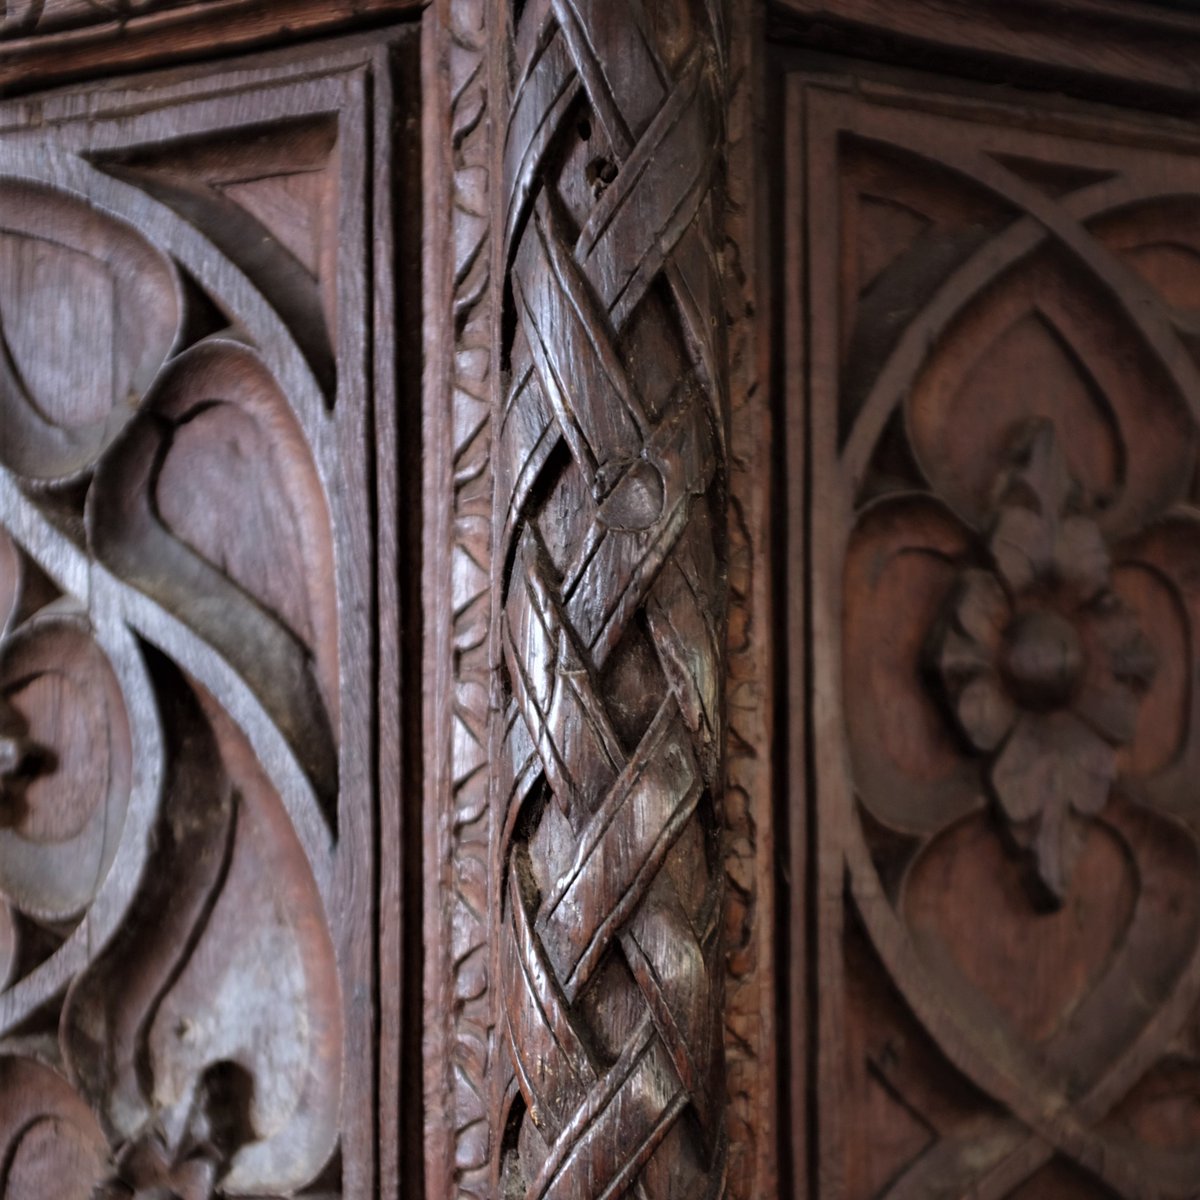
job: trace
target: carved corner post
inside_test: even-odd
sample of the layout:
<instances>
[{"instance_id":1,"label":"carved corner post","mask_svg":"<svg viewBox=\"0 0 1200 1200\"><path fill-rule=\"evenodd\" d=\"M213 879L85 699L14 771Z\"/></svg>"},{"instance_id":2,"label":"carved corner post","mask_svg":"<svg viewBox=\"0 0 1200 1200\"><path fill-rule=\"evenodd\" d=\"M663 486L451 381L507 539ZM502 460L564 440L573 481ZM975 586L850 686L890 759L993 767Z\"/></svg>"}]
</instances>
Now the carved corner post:
<instances>
[{"instance_id":1,"label":"carved corner post","mask_svg":"<svg viewBox=\"0 0 1200 1200\"><path fill-rule=\"evenodd\" d=\"M535 1197L720 1196L726 1175L721 929L723 867L719 833L726 587L725 313L716 242L719 169L724 151L724 19L718 0L678 0L646 6L621 0L531 0L515 6L502 72L511 94L503 156L503 294L500 312L500 397L494 428L496 519L493 663L498 683L493 741L494 907L498 914L494 1194Z\"/></svg>"}]
</instances>

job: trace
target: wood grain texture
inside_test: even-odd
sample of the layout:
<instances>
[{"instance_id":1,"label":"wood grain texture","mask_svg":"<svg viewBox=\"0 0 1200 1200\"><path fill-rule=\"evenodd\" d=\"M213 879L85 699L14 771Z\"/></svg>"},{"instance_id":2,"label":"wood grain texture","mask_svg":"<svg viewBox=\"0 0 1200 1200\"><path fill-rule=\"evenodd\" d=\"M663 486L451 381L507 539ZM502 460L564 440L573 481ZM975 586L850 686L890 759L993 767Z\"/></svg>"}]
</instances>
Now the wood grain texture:
<instances>
[{"instance_id":1,"label":"wood grain texture","mask_svg":"<svg viewBox=\"0 0 1200 1200\"><path fill-rule=\"evenodd\" d=\"M395 453L395 425L375 422L375 402L395 410L396 345L390 323L370 332L376 305L391 315L390 213L372 194L393 188L392 148L373 139L412 120L414 37L399 33L241 64L234 70L94 86L47 102L48 124L31 126L23 104L3 108L0 261L0 856L0 1195L17 1199L378 1195L376 961L392 962L377 949L379 802L397 802L400 720L381 731L375 653L396 648L376 624L376 555L398 543L394 515L377 515L372 467ZM380 732L389 740L389 756L376 767Z\"/></svg>"},{"instance_id":2,"label":"wood grain texture","mask_svg":"<svg viewBox=\"0 0 1200 1200\"><path fill-rule=\"evenodd\" d=\"M1196 473L1200 434L1199 281L1200 143L1182 144L1150 122L1083 115L1065 132L1051 107L960 104L952 117L934 96L896 88L879 104L848 79L795 76L788 81L787 187L790 420L809 434L790 443L799 486L790 506L794 609L792 670L808 659L813 673L792 717L796 740L811 731L812 781L793 779L793 818L815 806L815 846L795 859L815 871L813 967L795 966L791 985L820 984L795 1010L798 1029L812 1028L813 1153L809 1178L814 1196L869 1200L954 1195L995 1198L1191 1196L1200 1163L1195 1032L1200 1006L1200 843L1194 761Z\"/></svg>"},{"instance_id":3,"label":"wood grain texture","mask_svg":"<svg viewBox=\"0 0 1200 1200\"><path fill-rule=\"evenodd\" d=\"M1184 4L1177 8L1126 0L1014 0L1003 4L948 0L769 0L771 31L778 40L820 47L866 59L933 68L969 78L1041 86L1049 85L1139 107L1167 103L1196 111L1197 87L1194 64L1200 40L1200 18Z\"/></svg>"},{"instance_id":4,"label":"wood grain texture","mask_svg":"<svg viewBox=\"0 0 1200 1200\"><path fill-rule=\"evenodd\" d=\"M255 48L268 48L305 36L349 29L418 14L428 0L8 0L0 21L0 92L25 92L39 85L171 62L212 58Z\"/></svg>"},{"instance_id":5,"label":"wood grain texture","mask_svg":"<svg viewBox=\"0 0 1200 1200\"><path fill-rule=\"evenodd\" d=\"M495 789L501 1064L493 1073L497 1103L494 1194L573 1197L722 1195L727 1173L721 964L723 875L720 844L725 636L726 357L722 327L723 291L715 242L726 76L724 13L715 5L564 4L546 0L515 9L507 74L512 95L504 151L505 305L501 351L505 374L496 424L496 667L502 671L496 730Z\"/></svg>"}]
</instances>

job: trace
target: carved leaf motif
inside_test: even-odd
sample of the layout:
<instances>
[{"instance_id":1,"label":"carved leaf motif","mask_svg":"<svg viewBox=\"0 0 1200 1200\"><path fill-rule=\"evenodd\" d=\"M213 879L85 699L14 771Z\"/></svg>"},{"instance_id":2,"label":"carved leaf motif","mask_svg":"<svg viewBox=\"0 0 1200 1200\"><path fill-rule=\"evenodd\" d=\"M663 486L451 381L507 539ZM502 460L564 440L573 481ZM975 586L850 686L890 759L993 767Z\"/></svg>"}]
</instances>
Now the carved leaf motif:
<instances>
[{"instance_id":1,"label":"carved leaf motif","mask_svg":"<svg viewBox=\"0 0 1200 1200\"><path fill-rule=\"evenodd\" d=\"M182 313L177 277L169 261L127 225L66 192L11 180L0 182L0 462L32 480L49 481L68 478L88 469L128 422L175 343Z\"/></svg>"}]
</instances>

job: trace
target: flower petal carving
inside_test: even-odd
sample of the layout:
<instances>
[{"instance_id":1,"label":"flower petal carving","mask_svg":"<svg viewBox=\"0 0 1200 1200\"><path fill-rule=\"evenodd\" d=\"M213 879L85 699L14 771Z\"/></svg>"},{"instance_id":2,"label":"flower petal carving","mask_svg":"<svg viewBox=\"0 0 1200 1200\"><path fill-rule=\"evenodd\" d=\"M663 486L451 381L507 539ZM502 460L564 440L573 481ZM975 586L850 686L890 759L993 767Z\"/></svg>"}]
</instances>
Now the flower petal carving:
<instances>
[{"instance_id":1,"label":"flower petal carving","mask_svg":"<svg viewBox=\"0 0 1200 1200\"><path fill-rule=\"evenodd\" d=\"M1069 711L1046 717L1023 715L990 769L990 783L1019 843L1033 849L1038 877L1056 903L1063 900L1080 841L1069 821L1070 813L1092 817L1104 809L1116 771L1116 753L1114 748Z\"/></svg>"},{"instance_id":2,"label":"flower petal carving","mask_svg":"<svg viewBox=\"0 0 1200 1200\"><path fill-rule=\"evenodd\" d=\"M1110 551L1096 523L1081 511L1082 493L1070 473L1053 423L1039 419L1028 423L1014 436L1011 464L996 483L997 506L987 547L993 572L966 565L932 635L931 656L956 722L975 752L992 757L988 783L1015 841L1032 853L1039 897L1057 905L1065 896L1079 844L1073 817L1094 817L1104 808L1117 772L1116 749L1134 737L1139 700L1156 672L1155 655L1134 614L1112 589Z\"/></svg>"},{"instance_id":3,"label":"flower petal carving","mask_svg":"<svg viewBox=\"0 0 1200 1200\"><path fill-rule=\"evenodd\" d=\"M897 829L915 832L940 828L950 813L965 813L980 801L981 786L979 767L963 755L943 712L926 685L925 661L930 627L957 594L958 579L955 566L970 546L967 532L945 508L929 497L915 495L881 502L864 513L850 543L846 565L843 685L856 788L864 803L877 818ZM959 628L945 647L948 668L958 671L965 685L987 656ZM988 625L988 606L998 598L986 582L986 592L961 609L968 626L980 630Z\"/></svg>"}]
</instances>

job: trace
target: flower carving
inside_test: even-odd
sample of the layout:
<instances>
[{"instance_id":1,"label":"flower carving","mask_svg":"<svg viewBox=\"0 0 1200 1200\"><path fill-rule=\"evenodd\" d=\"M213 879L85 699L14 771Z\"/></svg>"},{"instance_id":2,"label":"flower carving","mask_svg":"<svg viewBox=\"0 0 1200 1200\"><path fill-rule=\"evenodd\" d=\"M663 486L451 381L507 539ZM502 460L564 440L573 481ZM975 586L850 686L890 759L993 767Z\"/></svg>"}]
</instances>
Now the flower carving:
<instances>
[{"instance_id":1,"label":"flower carving","mask_svg":"<svg viewBox=\"0 0 1200 1200\"><path fill-rule=\"evenodd\" d=\"M1155 652L1133 613L1112 589L1110 554L1097 523L1082 511L1081 490L1070 473L1052 422L1038 419L1023 430L1010 466L1000 476L987 543L987 565L963 568L931 640L932 663L958 727L975 752L988 758L987 785L1014 841L1030 854L1038 900L1053 907L1064 899L1080 843L1077 820L1095 817L1105 808L1117 770L1117 750L1133 738L1141 697L1156 673Z\"/></svg>"}]
</instances>

